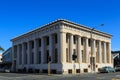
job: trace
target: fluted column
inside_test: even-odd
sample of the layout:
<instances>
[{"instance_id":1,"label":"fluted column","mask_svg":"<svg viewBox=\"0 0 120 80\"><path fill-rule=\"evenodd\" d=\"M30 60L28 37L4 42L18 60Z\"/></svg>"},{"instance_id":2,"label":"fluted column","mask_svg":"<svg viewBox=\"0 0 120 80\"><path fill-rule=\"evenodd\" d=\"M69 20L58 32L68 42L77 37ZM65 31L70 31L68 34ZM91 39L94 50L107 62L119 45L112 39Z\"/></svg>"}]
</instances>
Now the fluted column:
<instances>
[{"instance_id":1,"label":"fluted column","mask_svg":"<svg viewBox=\"0 0 120 80\"><path fill-rule=\"evenodd\" d=\"M44 37L41 37L41 63L44 63L44 53L45 55L44 46L45 46L44 41Z\"/></svg>"},{"instance_id":2,"label":"fluted column","mask_svg":"<svg viewBox=\"0 0 120 80\"><path fill-rule=\"evenodd\" d=\"M34 43L34 64L37 64L37 40L35 38Z\"/></svg>"},{"instance_id":3,"label":"fluted column","mask_svg":"<svg viewBox=\"0 0 120 80\"><path fill-rule=\"evenodd\" d=\"M105 64L107 59L106 58L106 43L104 41L104 62Z\"/></svg>"},{"instance_id":4,"label":"fluted column","mask_svg":"<svg viewBox=\"0 0 120 80\"><path fill-rule=\"evenodd\" d=\"M24 57L25 54L24 51L25 53L24 49L25 51L24 47L24 43L22 43L22 65L24 65L24 59L25 55Z\"/></svg>"},{"instance_id":5,"label":"fluted column","mask_svg":"<svg viewBox=\"0 0 120 80\"><path fill-rule=\"evenodd\" d=\"M81 63L82 63L82 59L81 50L81 38L82 37L78 36L78 62Z\"/></svg>"},{"instance_id":6,"label":"fluted column","mask_svg":"<svg viewBox=\"0 0 120 80\"><path fill-rule=\"evenodd\" d=\"M15 59L15 49L13 48L15 48L13 44L12 45L12 59L13 57L12 62L12 71L16 71L15 66L15 61L14 63Z\"/></svg>"},{"instance_id":7,"label":"fluted column","mask_svg":"<svg viewBox=\"0 0 120 80\"><path fill-rule=\"evenodd\" d=\"M85 38L85 48L86 46L85 50L86 58L86 63L88 63L88 38Z\"/></svg>"},{"instance_id":8,"label":"fluted column","mask_svg":"<svg viewBox=\"0 0 120 80\"><path fill-rule=\"evenodd\" d=\"M17 45L17 65L19 65L20 56L19 55L19 45Z\"/></svg>"},{"instance_id":9,"label":"fluted column","mask_svg":"<svg viewBox=\"0 0 120 80\"><path fill-rule=\"evenodd\" d=\"M30 44L29 40L27 44L28 46L27 57L27 63L29 66L30 62Z\"/></svg>"},{"instance_id":10,"label":"fluted column","mask_svg":"<svg viewBox=\"0 0 120 80\"><path fill-rule=\"evenodd\" d=\"M94 55L96 55L96 42L93 38L92 42L93 46L92 47L92 52L91 50L92 54L91 52L93 58Z\"/></svg>"},{"instance_id":11,"label":"fluted column","mask_svg":"<svg viewBox=\"0 0 120 80\"><path fill-rule=\"evenodd\" d=\"M102 58L101 47L101 41L99 41L99 63L102 63Z\"/></svg>"},{"instance_id":12,"label":"fluted column","mask_svg":"<svg viewBox=\"0 0 120 80\"><path fill-rule=\"evenodd\" d=\"M59 43L58 41L59 45L59 52L58 56L59 54L58 58L58 62L63 63L67 62L66 61L66 48L64 46L66 42L66 33L62 32L61 31L58 35Z\"/></svg>"},{"instance_id":13,"label":"fluted column","mask_svg":"<svg viewBox=\"0 0 120 80\"><path fill-rule=\"evenodd\" d=\"M52 53L53 55L52 50L53 46L51 45L53 45L52 40L52 34L50 34L49 37L49 56L51 56L51 62L53 62L53 58Z\"/></svg>"},{"instance_id":14,"label":"fluted column","mask_svg":"<svg viewBox=\"0 0 120 80\"><path fill-rule=\"evenodd\" d=\"M109 63L111 63L112 56L111 55L111 43L108 44L109 50L108 49L109 53Z\"/></svg>"},{"instance_id":15,"label":"fluted column","mask_svg":"<svg viewBox=\"0 0 120 80\"><path fill-rule=\"evenodd\" d=\"M71 33L70 38L70 62L72 62L73 49L73 35Z\"/></svg>"}]
</instances>

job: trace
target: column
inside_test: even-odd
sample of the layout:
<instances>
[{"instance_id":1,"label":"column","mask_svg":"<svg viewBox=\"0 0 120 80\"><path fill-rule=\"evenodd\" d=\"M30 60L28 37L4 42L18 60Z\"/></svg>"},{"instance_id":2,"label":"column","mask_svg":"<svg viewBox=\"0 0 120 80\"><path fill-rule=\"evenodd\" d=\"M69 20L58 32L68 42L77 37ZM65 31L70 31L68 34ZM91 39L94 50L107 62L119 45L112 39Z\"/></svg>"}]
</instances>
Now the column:
<instances>
[{"instance_id":1,"label":"column","mask_svg":"<svg viewBox=\"0 0 120 80\"><path fill-rule=\"evenodd\" d=\"M58 62L63 63L67 62L66 61L66 47L64 46L66 43L66 33L62 32L61 32L59 33L58 34L58 38L59 42L58 40L59 46L59 47L58 51L59 49L58 53L59 51L58 58Z\"/></svg>"},{"instance_id":2,"label":"column","mask_svg":"<svg viewBox=\"0 0 120 80\"><path fill-rule=\"evenodd\" d=\"M99 63L102 63L102 58L101 47L101 41L99 41Z\"/></svg>"},{"instance_id":3,"label":"column","mask_svg":"<svg viewBox=\"0 0 120 80\"><path fill-rule=\"evenodd\" d=\"M44 53L45 55L44 48L45 44L44 43L44 37L41 37L41 63L44 63Z\"/></svg>"},{"instance_id":4,"label":"column","mask_svg":"<svg viewBox=\"0 0 120 80\"><path fill-rule=\"evenodd\" d=\"M19 55L19 43L17 46L17 65L19 65L20 56Z\"/></svg>"},{"instance_id":5,"label":"column","mask_svg":"<svg viewBox=\"0 0 120 80\"><path fill-rule=\"evenodd\" d=\"M105 64L107 59L106 58L106 43L104 41L104 62Z\"/></svg>"},{"instance_id":6,"label":"column","mask_svg":"<svg viewBox=\"0 0 120 80\"><path fill-rule=\"evenodd\" d=\"M52 46L53 48L52 43L53 45L52 40L52 34L50 34L49 37L49 56L51 56L51 62L53 62L53 58L52 53L53 55L52 50Z\"/></svg>"},{"instance_id":7,"label":"column","mask_svg":"<svg viewBox=\"0 0 120 80\"><path fill-rule=\"evenodd\" d=\"M81 63L82 63L82 59L81 50L81 38L82 37L78 36L78 62Z\"/></svg>"},{"instance_id":8,"label":"column","mask_svg":"<svg viewBox=\"0 0 120 80\"><path fill-rule=\"evenodd\" d=\"M87 64L89 59L88 58L89 53L88 55L88 38L85 38L85 50L86 58L86 62Z\"/></svg>"},{"instance_id":9,"label":"column","mask_svg":"<svg viewBox=\"0 0 120 80\"><path fill-rule=\"evenodd\" d=\"M25 52L24 43L22 43L22 65L24 65L24 57L25 53L23 52Z\"/></svg>"},{"instance_id":10,"label":"column","mask_svg":"<svg viewBox=\"0 0 120 80\"><path fill-rule=\"evenodd\" d=\"M72 62L73 49L73 35L71 33L70 38L70 62Z\"/></svg>"},{"instance_id":11,"label":"column","mask_svg":"<svg viewBox=\"0 0 120 80\"><path fill-rule=\"evenodd\" d=\"M27 63L29 66L30 62L30 44L29 40L27 44L28 46L27 57Z\"/></svg>"},{"instance_id":12,"label":"column","mask_svg":"<svg viewBox=\"0 0 120 80\"><path fill-rule=\"evenodd\" d=\"M111 43L108 44L109 50L108 48L109 54L109 63L111 63L112 56L111 55Z\"/></svg>"},{"instance_id":13,"label":"column","mask_svg":"<svg viewBox=\"0 0 120 80\"><path fill-rule=\"evenodd\" d=\"M15 54L14 49L14 45L12 43L12 71L14 71L14 65L15 65L14 61L15 57L14 58Z\"/></svg>"},{"instance_id":14,"label":"column","mask_svg":"<svg viewBox=\"0 0 120 80\"><path fill-rule=\"evenodd\" d=\"M34 43L34 64L37 64L37 50L38 52L37 47L37 40L35 38Z\"/></svg>"},{"instance_id":15,"label":"column","mask_svg":"<svg viewBox=\"0 0 120 80\"><path fill-rule=\"evenodd\" d=\"M92 47L92 52L91 50L92 54L91 52L93 58L94 55L96 55L96 42L93 38L91 45L92 44L94 45L90 47Z\"/></svg>"}]
</instances>

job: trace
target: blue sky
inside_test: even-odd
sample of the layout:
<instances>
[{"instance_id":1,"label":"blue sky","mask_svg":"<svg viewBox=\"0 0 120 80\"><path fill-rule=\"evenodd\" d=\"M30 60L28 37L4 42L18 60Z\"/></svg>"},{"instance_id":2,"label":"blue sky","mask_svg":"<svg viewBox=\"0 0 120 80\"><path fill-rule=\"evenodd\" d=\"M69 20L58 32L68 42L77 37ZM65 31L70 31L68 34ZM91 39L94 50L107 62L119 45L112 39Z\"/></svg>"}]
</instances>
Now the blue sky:
<instances>
[{"instance_id":1,"label":"blue sky","mask_svg":"<svg viewBox=\"0 0 120 80\"><path fill-rule=\"evenodd\" d=\"M65 19L81 24L91 27L97 27L97 30L100 30L113 35L112 40L112 50L120 50L120 8L120 0L0 0L0 32L1 36L0 40L0 44L5 50L12 46L12 44L9 40L17 36L46 24L57 19ZM98 26L102 23L106 24L102 27Z\"/></svg>"}]
</instances>

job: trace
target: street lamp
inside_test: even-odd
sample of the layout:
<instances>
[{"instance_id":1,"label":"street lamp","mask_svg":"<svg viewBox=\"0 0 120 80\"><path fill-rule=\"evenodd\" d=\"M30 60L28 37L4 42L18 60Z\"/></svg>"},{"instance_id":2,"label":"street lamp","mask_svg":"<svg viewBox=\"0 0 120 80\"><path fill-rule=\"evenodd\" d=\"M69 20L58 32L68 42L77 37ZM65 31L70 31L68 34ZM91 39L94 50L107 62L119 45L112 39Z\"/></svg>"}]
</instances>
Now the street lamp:
<instances>
[{"instance_id":1,"label":"street lamp","mask_svg":"<svg viewBox=\"0 0 120 80\"><path fill-rule=\"evenodd\" d=\"M91 47L91 55L90 60L91 68L91 72L94 72L95 64L95 59L93 55L92 49L93 37L92 35L94 30L95 30L96 27L95 27L91 29L90 34L90 41L91 45L90 43ZM104 26L104 24L99 25L102 26Z\"/></svg>"}]
</instances>

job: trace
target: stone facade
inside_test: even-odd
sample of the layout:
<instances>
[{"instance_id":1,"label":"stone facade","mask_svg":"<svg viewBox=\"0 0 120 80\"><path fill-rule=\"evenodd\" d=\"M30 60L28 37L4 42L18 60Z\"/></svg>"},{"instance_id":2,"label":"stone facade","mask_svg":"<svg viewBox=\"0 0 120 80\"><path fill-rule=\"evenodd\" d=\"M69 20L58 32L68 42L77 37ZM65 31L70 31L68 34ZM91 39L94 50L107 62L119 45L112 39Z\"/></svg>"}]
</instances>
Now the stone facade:
<instances>
[{"instance_id":1,"label":"stone facade","mask_svg":"<svg viewBox=\"0 0 120 80\"><path fill-rule=\"evenodd\" d=\"M13 66L13 71L22 71L20 70L28 71L47 72L48 67L47 65L48 61L48 57L51 56L51 72L53 73L57 73L66 74L75 72L77 73L90 72L92 71L97 72L99 68L103 67L104 66L113 66L113 62L111 56L111 35L106 33L95 30L93 30L90 28L65 20L58 20L54 22L53 22L42 27L22 35L15 38L11 40L13 45L12 47L13 55L13 63L12 68ZM72 59L72 56L74 52L77 56L77 58L74 62Z\"/></svg>"}]
</instances>

